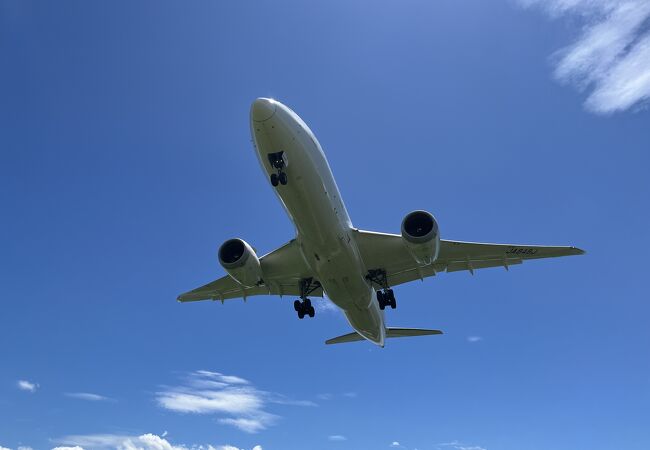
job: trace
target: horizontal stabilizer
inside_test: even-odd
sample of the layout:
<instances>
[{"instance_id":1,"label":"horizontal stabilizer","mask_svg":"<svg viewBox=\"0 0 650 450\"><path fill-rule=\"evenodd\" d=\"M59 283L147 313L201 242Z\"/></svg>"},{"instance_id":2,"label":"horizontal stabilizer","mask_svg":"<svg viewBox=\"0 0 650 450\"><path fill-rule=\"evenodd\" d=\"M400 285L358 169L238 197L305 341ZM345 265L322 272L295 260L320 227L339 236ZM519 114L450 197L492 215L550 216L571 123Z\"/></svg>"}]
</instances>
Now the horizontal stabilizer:
<instances>
[{"instance_id":1,"label":"horizontal stabilizer","mask_svg":"<svg viewBox=\"0 0 650 450\"><path fill-rule=\"evenodd\" d=\"M353 332L348 334L347 334L330 339L325 342L327 345L334 344L345 343L349 342L360 341L366 339L357 332Z\"/></svg>"},{"instance_id":2,"label":"horizontal stabilizer","mask_svg":"<svg viewBox=\"0 0 650 450\"><path fill-rule=\"evenodd\" d=\"M435 330L411 328L386 328L386 337L391 338L417 336L430 335L443 334L443 332L439 330ZM331 344L335 344L359 341L365 340L363 336L356 332L354 332L327 340L325 343L329 345Z\"/></svg>"},{"instance_id":3,"label":"horizontal stabilizer","mask_svg":"<svg viewBox=\"0 0 650 450\"><path fill-rule=\"evenodd\" d=\"M415 336L432 335L443 334L443 332L439 330L420 329L414 328L387 328L386 338L406 337Z\"/></svg>"}]
</instances>

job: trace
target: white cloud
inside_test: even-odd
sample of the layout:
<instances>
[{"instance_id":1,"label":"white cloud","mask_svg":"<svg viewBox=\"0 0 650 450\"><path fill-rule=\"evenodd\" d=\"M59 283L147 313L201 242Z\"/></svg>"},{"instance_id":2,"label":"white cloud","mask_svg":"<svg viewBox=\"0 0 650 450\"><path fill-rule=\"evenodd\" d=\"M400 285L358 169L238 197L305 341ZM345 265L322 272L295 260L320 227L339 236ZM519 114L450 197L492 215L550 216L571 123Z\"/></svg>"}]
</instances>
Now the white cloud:
<instances>
[{"instance_id":1,"label":"white cloud","mask_svg":"<svg viewBox=\"0 0 650 450\"><path fill-rule=\"evenodd\" d=\"M461 444L459 441L451 441L453 442L441 443L437 445L438 448L445 447L449 449L458 450L487 450L486 448L479 446Z\"/></svg>"},{"instance_id":2,"label":"white cloud","mask_svg":"<svg viewBox=\"0 0 650 450\"><path fill-rule=\"evenodd\" d=\"M331 441L345 441L348 439L344 436L340 435L331 435L327 438Z\"/></svg>"},{"instance_id":3,"label":"white cloud","mask_svg":"<svg viewBox=\"0 0 650 450\"><path fill-rule=\"evenodd\" d=\"M224 446L219 446L214 449L215 450L244 450L243 448L241 449L238 447L233 446L229 445L222 445ZM261 445L257 445L252 448L252 450L263 450ZM206 450L210 450L212 449L208 449Z\"/></svg>"},{"instance_id":4,"label":"white cloud","mask_svg":"<svg viewBox=\"0 0 650 450\"><path fill-rule=\"evenodd\" d=\"M468 336L467 339L468 342L471 343L475 343L483 340L484 339L480 336Z\"/></svg>"},{"instance_id":5,"label":"white cloud","mask_svg":"<svg viewBox=\"0 0 650 450\"><path fill-rule=\"evenodd\" d=\"M22 390L34 393L39 387L39 383L35 383L25 380L18 380L17 383L17 387L21 390Z\"/></svg>"},{"instance_id":6,"label":"white cloud","mask_svg":"<svg viewBox=\"0 0 650 450\"><path fill-rule=\"evenodd\" d=\"M0 450L12 450L6 447L4 447L0 445Z\"/></svg>"},{"instance_id":7,"label":"white cloud","mask_svg":"<svg viewBox=\"0 0 650 450\"><path fill-rule=\"evenodd\" d=\"M86 449L109 450L243 450L238 447L227 445L218 446L206 445L193 445L189 446L182 444L177 445L173 444L163 436L148 433L138 436L133 436L113 434L79 435L68 436L55 440L55 442L71 446L56 447L51 450L82 450ZM261 446L257 445L252 450L262 450Z\"/></svg>"},{"instance_id":8,"label":"white cloud","mask_svg":"<svg viewBox=\"0 0 650 450\"><path fill-rule=\"evenodd\" d=\"M257 413L253 413L256 417L247 418L243 417L235 418L226 418L218 419L219 423L234 426L245 432L253 434L263 430L276 422L277 418L278 417L270 414L260 415Z\"/></svg>"},{"instance_id":9,"label":"white cloud","mask_svg":"<svg viewBox=\"0 0 650 450\"><path fill-rule=\"evenodd\" d=\"M584 106L592 112L607 114L626 110L632 107L646 105L650 97L650 0L519 0L524 6L538 6L554 18L566 16L577 17L583 25L582 33L574 42L555 54L555 76L559 81L574 84L580 89L589 91Z\"/></svg>"},{"instance_id":10,"label":"white cloud","mask_svg":"<svg viewBox=\"0 0 650 450\"><path fill-rule=\"evenodd\" d=\"M92 393L78 392L74 393L65 393L65 395L72 398L90 401L105 401L110 400L109 398L104 396Z\"/></svg>"},{"instance_id":11,"label":"white cloud","mask_svg":"<svg viewBox=\"0 0 650 450\"><path fill-rule=\"evenodd\" d=\"M314 402L291 400L282 395L258 390L247 380L236 376L226 375L216 372L202 370L190 373L183 385L174 387L167 387L156 393L156 401L162 408L177 412L186 413L224 415L218 419L218 423L234 426L247 433L256 433L273 425L279 417L266 411L266 407L271 403L299 406L314 406Z\"/></svg>"},{"instance_id":12,"label":"white cloud","mask_svg":"<svg viewBox=\"0 0 650 450\"><path fill-rule=\"evenodd\" d=\"M393 441L390 445L390 447L402 447L402 445L397 441Z\"/></svg>"},{"instance_id":13,"label":"white cloud","mask_svg":"<svg viewBox=\"0 0 650 450\"><path fill-rule=\"evenodd\" d=\"M21 446L17 447L17 450L33 450L33 448L26 446Z\"/></svg>"}]
</instances>

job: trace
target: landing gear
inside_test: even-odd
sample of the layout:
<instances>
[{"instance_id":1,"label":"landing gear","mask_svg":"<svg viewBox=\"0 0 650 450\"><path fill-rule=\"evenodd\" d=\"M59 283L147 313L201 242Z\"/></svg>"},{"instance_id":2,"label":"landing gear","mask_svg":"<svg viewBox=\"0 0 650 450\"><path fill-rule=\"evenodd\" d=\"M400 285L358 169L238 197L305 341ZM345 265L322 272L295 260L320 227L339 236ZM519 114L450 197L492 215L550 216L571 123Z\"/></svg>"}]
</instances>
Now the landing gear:
<instances>
[{"instance_id":1,"label":"landing gear","mask_svg":"<svg viewBox=\"0 0 650 450\"><path fill-rule=\"evenodd\" d=\"M388 306L390 306L392 310L396 308L396 301L393 290L389 288L385 270L381 269L373 269L368 271L366 279L379 286L380 290L377 290L377 299L380 309L383 310Z\"/></svg>"},{"instance_id":2,"label":"landing gear","mask_svg":"<svg viewBox=\"0 0 650 450\"><path fill-rule=\"evenodd\" d=\"M294 300L294 308L298 315L299 319L303 319L307 315L310 317L314 317L315 313L315 310L311 303L310 299L307 298L303 300Z\"/></svg>"},{"instance_id":3,"label":"landing gear","mask_svg":"<svg viewBox=\"0 0 650 450\"><path fill-rule=\"evenodd\" d=\"M388 289L383 291L377 291L377 299L381 310L384 310L386 306L390 306L392 309L396 309L396 302L393 291L392 289Z\"/></svg>"},{"instance_id":4,"label":"landing gear","mask_svg":"<svg viewBox=\"0 0 650 450\"><path fill-rule=\"evenodd\" d=\"M288 181L287 176L283 169L287 166L286 159L283 151L272 153L268 154L269 162L272 168L277 170L277 173L270 174L270 178L271 184L275 187L279 186L277 184L286 185Z\"/></svg>"},{"instance_id":5,"label":"landing gear","mask_svg":"<svg viewBox=\"0 0 650 450\"><path fill-rule=\"evenodd\" d=\"M294 300L294 308L298 315L298 319L303 319L307 315L312 319L315 315L315 310L310 299L306 296L321 287L320 283L312 278L300 280L300 299Z\"/></svg>"}]
</instances>

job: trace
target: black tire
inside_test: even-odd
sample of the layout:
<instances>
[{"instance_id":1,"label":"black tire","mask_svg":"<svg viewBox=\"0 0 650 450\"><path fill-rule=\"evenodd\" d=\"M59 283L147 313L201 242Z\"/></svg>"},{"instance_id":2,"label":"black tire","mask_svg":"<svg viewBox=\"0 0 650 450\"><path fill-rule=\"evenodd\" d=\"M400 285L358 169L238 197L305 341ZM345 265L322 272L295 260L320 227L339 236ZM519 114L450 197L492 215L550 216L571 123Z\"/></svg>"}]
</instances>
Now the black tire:
<instances>
[{"instance_id":1,"label":"black tire","mask_svg":"<svg viewBox=\"0 0 650 450\"><path fill-rule=\"evenodd\" d=\"M279 180L280 184L285 185L286 185L288 181L286 173L282 172L279 175Z\"/></svg>"},{"instance_id":2,"label":"black tire","mask_svg":"<svg viewBox=\"0 0 650 450\"><path fill-rule=\"evenodd\" d=\"M315 315L315 310L313 306L310 306L308 310L308 314L310 318L313 318Z\"/></svg>"},{"instance_id":3,"label":"black tire","mask_svg":"<svg viewBox=\"0 0 650 450\"><path fill-rule=\"evenodd\" d=\"M275 187L279 186L278 185L279 180L278 175L274 173L275 174L271 174L270 178L271 184Z\"/></svg>"},{"instance_id":4,"label":"black tire","mask_svg":"<svg viewBox=\"0 0 650 450\"><path fill-rule=\"evenodd\" d=\"M393 297L390 302L390 305L392 309L396 309L396 301L394 297Z\"/></svg>"},{"instance_id":5,"label":"black tire","mask_svg":"<svg viewBox=\"0 0 650 450\"><path fill-rule=\"evenodd\" d=\"M385 296L383 292L382 291L378 291L377 294L377 299L380 305L382 305L384 302Z\"/></svg>"},{"instance_id":6,"label":"black tire","mask_svg":"<svg viewBox=\"0 0 650 450\"><path fill-rule=\"evenodd\" d=\"M308 309L312 306L311 300L309 298L305 298L307 299L304 299L304 304L303 302L305 309L309 310Z\"/></svg>"},{"instance_id":7,"label":"black tire","mask_svg":"<svg viewBox=\"0 0 650 450\"><path fill-rule=\"evenodd\" d=\"M302 309L302 305L300 301L301 300L295 300L294 303L294 308L297 312L301 310Z\"/></svg>"},{"instance_id":8,"label":"black tire","mask_svg":"<svg viewBox=\"0 0 650 450\"><path fill-rule=\"evenodd\" d=\"M381 310L384 310L386 306L386 304L382 302L378 304L380 305L379 306Z\"/></svg>"},{"instance_id":9,"label":"black tire","mask_svg":"<svg viewBox=\"0 0 650 450\"><path fill-rule=\"evenodd\" d=\"M305 315L304 309L303 311L302 309L298 311L298 315L299 319L303 319Z\"/></svg>"}]
</instances>

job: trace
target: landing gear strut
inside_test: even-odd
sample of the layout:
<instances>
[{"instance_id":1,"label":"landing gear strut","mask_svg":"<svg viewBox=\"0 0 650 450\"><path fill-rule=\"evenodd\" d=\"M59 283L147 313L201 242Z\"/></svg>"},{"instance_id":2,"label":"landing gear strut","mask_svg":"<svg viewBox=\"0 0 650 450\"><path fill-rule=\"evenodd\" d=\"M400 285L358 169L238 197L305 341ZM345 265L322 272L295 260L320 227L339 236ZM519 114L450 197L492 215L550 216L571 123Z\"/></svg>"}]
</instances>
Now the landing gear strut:
<instances>
[{"instance_id":1,"label":"landing gear strut","mask_svg":"<svg viewBox=\"0 0 650 450\"><path fill-rule=\"evenodd\" d=\"M288 181L287 176L283 169L286 167L286 162L284 156L284 151L273 153L268 154L268 158L272 168L276 169L277 173L271 174L270 178L271 184L275 187L279 186L277 184L286 185Z\"/></svg>"},{"instance_id":2,"label":"landing gear strut","mask_svg":"<svg viewBox=\"0 0 650 450\"><path fill-rule=\"evenodd\" d=\"M312 318L315 316L315 310L310 300L307 296L316 290L321 287L320 283L312 278L308 278L300 281L300 299L294 300L294 308L298 315L299 319L303 319L307 315Z\"/></svg>"},{"instance_id":3,"label":"landing gear strut","mask_svg":"<svg viewBox=\"0 0 650 450\"><path fill-rule=\"evenodd\" d=\"M393 290L389 288L387 280L386 271L382 269L373 269L368 271L366 279L379 286L380 288L377 292L377 299L380 309L384 310L386 306L390 306L392 309L396 309L396 301Z\"/></svg>"}]
</instances>

